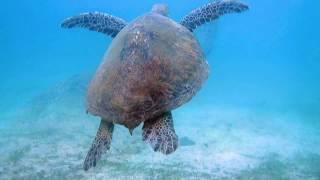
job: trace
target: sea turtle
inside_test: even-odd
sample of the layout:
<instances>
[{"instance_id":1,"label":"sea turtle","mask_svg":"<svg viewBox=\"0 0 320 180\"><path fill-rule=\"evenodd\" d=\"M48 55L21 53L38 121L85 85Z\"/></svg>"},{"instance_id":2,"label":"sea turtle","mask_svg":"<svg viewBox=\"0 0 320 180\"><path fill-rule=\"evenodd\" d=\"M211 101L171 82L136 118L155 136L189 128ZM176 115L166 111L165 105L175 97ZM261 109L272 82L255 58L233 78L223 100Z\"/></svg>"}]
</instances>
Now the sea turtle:
<instances>
[{"instance_id":1,"label":"sea turtle","mask_svg":"<svg viewBox=\"0 0 320 180\"><path fill-rule=\"evenodd\" d=\"M94 141L84 161L84 171L96 165L102 154L109 150L113 132L114 124L121 124L128 128L131 134L133 129L143 123L143 132L142 137L143 141L150 144L154 151L159 151L165 154L170 154L178 148L178 137L175 132L171 111L187 102L194 96L208 76L208 65L203 52L197 40L192 32L200 25L213 20L226 13L241 12L247 10L248 6L235 0L218 0L207 4L192 11L178 23L168 17L167 5L157 4L153 6L151 11L135 19L129 23L120 18L108 14L96 12L82 14L66 19L62 24L63 28L81 27L106 34L114 38L105 56L103 61L89 85L87 96L87 112L102 118Z\"/></svg>"}]
</instances>

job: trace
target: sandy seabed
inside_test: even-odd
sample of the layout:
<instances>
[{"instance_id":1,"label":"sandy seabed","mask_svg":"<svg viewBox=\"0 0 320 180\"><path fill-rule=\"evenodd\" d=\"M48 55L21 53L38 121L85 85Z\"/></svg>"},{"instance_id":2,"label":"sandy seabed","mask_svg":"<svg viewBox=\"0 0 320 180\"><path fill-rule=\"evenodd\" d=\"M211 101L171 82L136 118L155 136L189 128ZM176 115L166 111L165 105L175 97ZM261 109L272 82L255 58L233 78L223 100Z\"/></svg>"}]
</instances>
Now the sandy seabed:
<instances>
[{"instance_id":1,"label":"sandy seabed","mask_svg":"<svg viewBox=\"0 0 320 180\"><path fill-rule=\"evenodd\" d=\"M0 179L141 179L271 179L320 179L320 126L306 120L302 117L286 112L279 113L271 112L264 112L247 108L237 108L233 107L204 105L200 107L194 107L190 104L173 111L175 128L180 139L180 145L176 152L167 156L153 152L149 145L142 143L141 126L134 130L133 137L123 126L116 126L111 149L102 159L95 168L85 172L82 168L82 163L94 137L99 124L99 119L85 113L84 98L87 79L82 76L75 76L40 95L19 109L2 115L0 123Z\"/></svg>"}]
</instances>

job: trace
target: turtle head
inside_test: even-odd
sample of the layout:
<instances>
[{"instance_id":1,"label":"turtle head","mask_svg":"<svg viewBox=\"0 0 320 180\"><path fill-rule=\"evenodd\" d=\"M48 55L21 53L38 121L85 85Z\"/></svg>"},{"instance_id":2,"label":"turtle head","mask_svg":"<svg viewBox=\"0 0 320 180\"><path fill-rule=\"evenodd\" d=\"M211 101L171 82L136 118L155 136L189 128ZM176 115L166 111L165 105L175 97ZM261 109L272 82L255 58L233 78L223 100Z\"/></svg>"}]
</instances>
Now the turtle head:
<instances>
[{"instance_id":1,"label":"turtle head","mask_svg":"<svg viewBox=\"0 0 320 180\"><path fill-rule=\"evenodd\" d=\"M153 6L151 12L160 14L164 16L167 16L168 14L168 8L166 4L156 4L154 5Z\"/></svg>"}]
</instances>

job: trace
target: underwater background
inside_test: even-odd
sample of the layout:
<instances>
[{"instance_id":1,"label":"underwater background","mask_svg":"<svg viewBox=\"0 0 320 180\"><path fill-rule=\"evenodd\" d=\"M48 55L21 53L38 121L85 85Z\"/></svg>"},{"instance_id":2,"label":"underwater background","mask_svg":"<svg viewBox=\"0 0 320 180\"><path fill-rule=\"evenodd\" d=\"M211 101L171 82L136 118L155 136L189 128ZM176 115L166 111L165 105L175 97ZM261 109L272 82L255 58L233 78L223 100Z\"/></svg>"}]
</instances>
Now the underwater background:
<instances>
[{"instance_id":1,"label":"underwater background","mask_svg":"<svg viewBox=\"0 0 320 180\"><path fill-rule=\"evenodd\" d=\"M109 13L129 21L149 11L154 3L166 3L169 7L169 16L177 22L193 9L205 4L209 0L151 0L131 1L119 0L115 1L101 0L32 0L2 1L0 31L0 179L192 179L320 179L320 22L319 1L286 0L279 1L255 0L242 0L249 5L250 10L243 13L226 15L197 29L195 33L206 54L210 68L210 75L199 93L188 103L173 111L175 128L180 140L180 145L176 152L168 156L153 152L151 148L141 140L141 126L135 129L132 137L123 126L116 126L110 152L104 155L96 167L87 172L82 170L82 163L99 126L99 118L85 114L85 97L87 84L98 66L112 39L102 34L81 29L66 30L60 27L60 23L66 18L83 12L98 11Z\"/></svg>"}]
</instances>

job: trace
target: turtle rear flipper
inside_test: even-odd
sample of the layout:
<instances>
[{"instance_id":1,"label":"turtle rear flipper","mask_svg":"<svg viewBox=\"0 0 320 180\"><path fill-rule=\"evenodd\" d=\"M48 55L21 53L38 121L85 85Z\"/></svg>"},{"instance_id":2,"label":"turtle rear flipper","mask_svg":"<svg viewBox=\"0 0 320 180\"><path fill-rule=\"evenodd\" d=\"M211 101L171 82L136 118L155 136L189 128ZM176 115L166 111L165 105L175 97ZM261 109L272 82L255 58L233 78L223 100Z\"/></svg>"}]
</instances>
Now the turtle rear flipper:
<instances>
[{"instance_id":1,"label":"turtle rear flipper","mask_svg":"<svg viewBox=\"0 0 320 180\"><path fill-rule=\"evenodd\" d=\"M230 13L239 13L249 9L247 5L236 0L218 0L207 4L192 11L186 16L184 17L180 23L180 24L184 26L192 32L195 29L199 26L206 23L207 22L214 20L218 18L222 15Z\"/></svg>"},{"instance_id":2,"label":"turtle rear flipper","mask_svg":"<svg viewBox=\"0 0 320 180\"><path fill-rule=\"evenodd\" d=\"M97 161L101 159L101 155L110 149L111 139L112 141L112 135L114 127L114 124L106 121L105 120L101 120L100 125L98 130L94 141L85 159L83 167L85 171L86 171L92 167L95 167L97 162Z\"/></svg>"},{"instance_id":3,"label":"turtle rear flipper","mask_svg":"<svg viewBox=\"0 0 320 180\"><path fill-rule=\"evenodd\" d=\"M61 27L66 28L70 28L79 27L86 28L90 30L99 32L103 33L112 37L114 37L120 32L122 28L126 26L127 23L122 19L105 13L94 12L92 13L85 13L65 19L61 25Z\"/></svg>"},{"instance_id":4,"label":"turtle rear flipper","mask_svg":"<svg viewBox=\"0 0 320 180\"><path fill-rule=\"evenodd\" d=\"M173 123L171 112L167 112L153 119L148 120L144 122L143 129L143 141L150 144L152 147L154 151L159 151L163 153L164 154L169 154L173 152L177 149L178 145L178 137L175 132L174 128Z\"/></svg>"}]
</instances>

